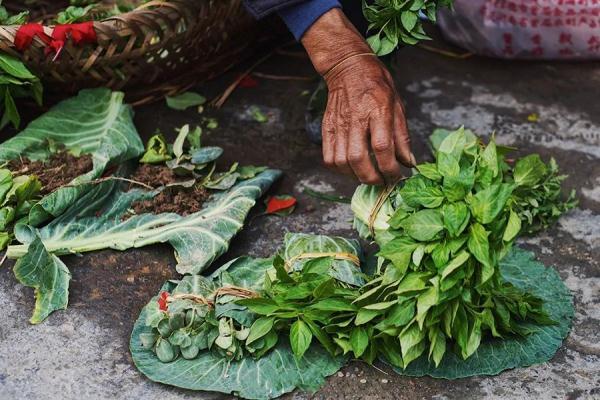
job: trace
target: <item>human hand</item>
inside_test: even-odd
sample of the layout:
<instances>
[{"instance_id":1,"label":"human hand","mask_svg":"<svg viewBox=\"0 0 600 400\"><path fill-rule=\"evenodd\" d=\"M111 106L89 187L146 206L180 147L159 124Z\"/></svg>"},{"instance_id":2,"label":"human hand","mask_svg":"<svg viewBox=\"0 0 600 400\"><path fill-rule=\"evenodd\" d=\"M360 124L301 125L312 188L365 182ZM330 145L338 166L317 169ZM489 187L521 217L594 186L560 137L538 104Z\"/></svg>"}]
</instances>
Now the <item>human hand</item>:
<instances>
[{"instance_id":1,"label":"human hand","mask_svg":"<svg viewBox=\"0 0 600 400\"><path fill-rule=\"evenodd\" d=\"M326 165L347 174L353 175L363 183L374 184L392 183L402 176L401 165L413 166L417 163L410 149L410 143L403 106L395 90L392 78L383 64L374 56L364 40L353 27L340 10L334 9L324 15L311 27L302 40L318 72L324 76L329 90L327 109L323 121L323 157Z\"/></svg>"}]
</instances>

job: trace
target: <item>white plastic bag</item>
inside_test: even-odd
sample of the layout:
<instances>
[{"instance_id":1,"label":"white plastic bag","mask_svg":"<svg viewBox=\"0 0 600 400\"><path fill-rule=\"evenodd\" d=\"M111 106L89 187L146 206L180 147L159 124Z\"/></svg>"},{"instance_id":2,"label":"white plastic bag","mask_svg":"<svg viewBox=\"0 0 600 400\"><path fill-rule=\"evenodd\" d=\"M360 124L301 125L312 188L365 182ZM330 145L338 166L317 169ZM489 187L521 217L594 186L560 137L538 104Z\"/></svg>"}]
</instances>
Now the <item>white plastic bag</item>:
<instances>
[{"instance_id":1,"label":"white plastic bag","mask_svg":"<svg viewBox=\"0 0 600 400\"><path fill-rule=\"evenodd\" d=\"M549 59L600 59L600 0L454 0L454 11L444 10L440 13L439 24L444 35L448 40L474 53L504 58Z\"/></svg>"}]
</instances>

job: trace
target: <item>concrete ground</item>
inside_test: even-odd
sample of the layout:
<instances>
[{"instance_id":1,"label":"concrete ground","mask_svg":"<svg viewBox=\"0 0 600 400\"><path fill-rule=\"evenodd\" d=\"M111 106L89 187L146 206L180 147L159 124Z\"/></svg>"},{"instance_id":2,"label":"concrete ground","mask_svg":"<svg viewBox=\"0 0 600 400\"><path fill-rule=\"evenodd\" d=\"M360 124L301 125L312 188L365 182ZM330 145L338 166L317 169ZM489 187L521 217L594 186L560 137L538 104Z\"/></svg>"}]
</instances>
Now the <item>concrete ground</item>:
<instances>
[{"instance_id":1,"label":"concrete ground","mask_svg":"<svg viewBox=\"0 0 600 400\"><path fill-rule=\"evenodd\" d=\"M499 142L518 146L522 153L539 152L544 158L555 157L569 177L565 185L578 191L580 207L562 218L556 227L538 236L520 241L522 246L533 250L546 265L554 265L573 294L577 313L571 333L555 357L546 364L504 372L498 376L445 381L428 378L406 378L355 361L328 380L326 386L316 394L293 393L286 398L346 399L504 399L527 398L585 399L600 398L600 104L600 63L540 63L510 62L474 57L460 61L416 48L403 49L394 61L398 89L406 102L410 127L418 160L430 158L425 140L435 126L456 127L462 124L484 135L495 131ZM0 313L0 399L206 399L224 396L179 390L151 382L134 369L128 350L129 333L141 308L166 279L176 277L172 252L168 245L123 252L105 251L64 259L73 273L69 309L55 314L38 327L27 324L33 305L33 292L15 282L9 261L0 270L2 309ZM267 165L285 170L285 177L271 192L298 196L300 204L295 213L287 218L255 217L233 242L231 249L220 262L240 255L267 256L277 249L285 232L296 231L355 236L351 228L351 213L349 205L320 201L302 194L303 187L351 196L356 182L324 169L320 161L320 148L308 141L304 133L304 108L308 97L302 93L313 88L316 82L261 80L258 88L237 90L222 109L199 114L194 111L176 112L159 103L137 109L136 124L145 138L159 128L172 137L174 127L200 121L205 114L218 117L221 126L209 135L205 142L225 147L227 161ZM278 54L257 69L264 74L315 76L307 60ZM270 112L270 120L266 125L246 120L244 110L254 104ZM214 92L232 80L230 75L198 91ZM528 122L528 114L537 113L539 122Z\"/></svg>"}]
</instances>

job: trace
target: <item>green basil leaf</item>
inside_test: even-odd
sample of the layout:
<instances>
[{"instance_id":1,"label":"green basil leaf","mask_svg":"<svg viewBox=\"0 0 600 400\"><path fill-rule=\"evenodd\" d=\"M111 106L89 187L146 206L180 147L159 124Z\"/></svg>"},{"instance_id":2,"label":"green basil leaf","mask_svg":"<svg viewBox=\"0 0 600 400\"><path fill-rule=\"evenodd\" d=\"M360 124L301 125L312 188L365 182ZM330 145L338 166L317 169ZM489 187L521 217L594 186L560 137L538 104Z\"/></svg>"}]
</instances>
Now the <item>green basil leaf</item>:
<instances>
[{"instance_id":1,"label":"green basil leaf","mask_svg":"<svg viewBox=\"0 0 600 400\"><path fill-rule=\"evenodd\" d=\"M513 185L505 183L495 184L486 189L480 191L473 196L470 201L470 209L474 217L482 224L487 224L493 221L503 209L513 190Z\"/></svg>"},{"instance_id":2,"label":"green basil leaf","mask_svg":"<svg viewBox=\"0 0 600 400\"><path fill-rule=\"evenodd\" d=\"M437 368L440 363L446 350L446 340L445 336L437 326L433 326L435 327L430 328L428 334L430 343L429 358L432 358Z\"/></svg>"},{"instance_id":3,"label":"green basil leaf","mask_svg":"<svg viewBox=\"0 0 600 400\"><path fill-rule=\"evenodd\" d=\"M356 326L362 325L370 321L376 317L381 314L381 312L377 310L361 308L358 312L356 316L355 323Z\"/></svg>"},{"instance_id":4,"label":"green basil leaf","mask_svg":"<svg viewBox=\"0 0 600 400\"><path fill-rule=\"evenodd\" d=\"M369 336L367 330L361 326L353 328L351 332L350 337L350 344L356 358L360 358L363 354L369 344Z\"/></svg>"},{"instance_id":5,"label":"green basil leaf","mask_svg":"<svg viewBox=\"0 0 600 400\"><path fill-rule=\"evenodd\" d=\"M455 203L449 203L444 205L442 211L444 221L444 225L446 229L453 238L459 236L466 227L469 221L470 213L467 205L463 202L457 202Z\"/></svg>"},{"instance_id":6,"label":"green basil leaf","mask_svg":"<svg viewBox=\"0 0 600 400\"><path fill-rule=\"evenodd\" d=\"M483 266L481 273L481 283L485 282L494 274L494 267L490 258L489 243L488 238L489 234L482 225L476 223L471 226L467 244L469 250L473 255Z\"/></svg>"},{"instance_id":7,"label":"green basil leaf","mask_svg":"<svg viewBox=\"0 0 600 400\"><path fill-rule=\"evenodd\" d=\"M263 337L269 333L272 329L275 321L275 317L263 317L254 321L254 322L250 328L250 332L246 340L246 345L248 345Z\"/></svg>"},{"instance_id":8,"label":"green basil leaf","mask_svg":"<svg viewBox=\"0 0 600 400\"><path fill-rule=\"evenodd\" d=\"M421 175L425 176L425 177L434 181L439 182L442 180L442 175L439 173L437 169L437 165L433 163L424 163L416 166L417 169Z\"/></svg>"},{"instance_id":9,"label":"green basil leaf","mask_svg":"<svg viewBox=\"0 0 600 400\"><path fill-rule=\"evenodd\" d=\"M517 235L521 229L521 220L515 212L511 210L510 213L508 222L505 230L503 236L503 241L508 242L512 241Z\"/></svg>"},{"instance_id":10,"label":"green basil leaf","mask_svg":"<svg viewBox=\"0 0 600 400\"><path fill-rule=\"evenodd\" d=\"M402 226L411 237L420 241L428 241L434 239L444 228L443 220L440 211L436 210L428 210L420 210L407 218L402 222Z\"/></svg>"},{"instance_id":11,"label":"green basil leaf","mask_svg":"<svg viewBox=\"0 0 600 400\"><path fill-rule=\"evenodd\" d=\"M333 311L331 312L340 311L355 311L356 307L347 301L339 299L329 298L328 299L324 299L310 305L309 308L316 310L327 311Z\"/></svg>"},{"instance_id":12,"label":"green basil leaf","mask_svg":"<svg viewBox=\"0 0 600 400\"><path fill-rule=\"evenodd\" d=\"M404 326L410 322L415 316L416 308L416 300L410 300L399 304L397 304L392 308L390 310L385 321L389 324L393 326L400 327Z\"/></svg>"},{"instance_id":13,"label":"green basil leaf","mask_svg":"<svg viewBox=\"0 0 600 400\"><path fill-rule=\"evenodd\" d=\"M297 358L301 358L310 346L312 339L312 334L310 329L305 322L301 320L296 320L292 325L290 329L290 342L292 350L294 354Z\"/></svg>"}]
</instances>

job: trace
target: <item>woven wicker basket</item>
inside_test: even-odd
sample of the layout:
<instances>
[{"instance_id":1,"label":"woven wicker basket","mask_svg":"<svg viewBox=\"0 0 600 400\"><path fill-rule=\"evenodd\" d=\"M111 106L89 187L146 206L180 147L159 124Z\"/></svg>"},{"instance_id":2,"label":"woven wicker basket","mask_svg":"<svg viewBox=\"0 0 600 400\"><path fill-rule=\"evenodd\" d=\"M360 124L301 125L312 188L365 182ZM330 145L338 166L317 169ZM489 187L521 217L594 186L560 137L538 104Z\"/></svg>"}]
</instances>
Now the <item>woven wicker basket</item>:
<instances>
[{"instance_id":1,"label":"woven wicker basket","mask_svg":"<svg viewBox=\"0 0 600 400\"><path fill-rule=\"evenodd\" d=\"M255 22L244 10L241 0L157 0L145 4L134 11L94 23L98 39L98 44L77 46L67 44L56 62L46 55L44 43L37 38L30 48L22 53L15 51L13 41L19 26L0 26L0 50L20 58L51 90L71 94L82 88L102 86L125 91L129 101L135 104L147 103L183 91L198 83L212 78L236 64L257 38L259 31ZM52 33L52 27L46 27L47 34Z\"/></svg>"}]
</instances>

